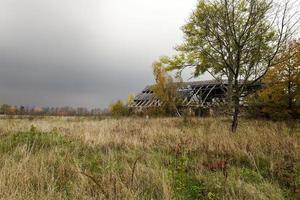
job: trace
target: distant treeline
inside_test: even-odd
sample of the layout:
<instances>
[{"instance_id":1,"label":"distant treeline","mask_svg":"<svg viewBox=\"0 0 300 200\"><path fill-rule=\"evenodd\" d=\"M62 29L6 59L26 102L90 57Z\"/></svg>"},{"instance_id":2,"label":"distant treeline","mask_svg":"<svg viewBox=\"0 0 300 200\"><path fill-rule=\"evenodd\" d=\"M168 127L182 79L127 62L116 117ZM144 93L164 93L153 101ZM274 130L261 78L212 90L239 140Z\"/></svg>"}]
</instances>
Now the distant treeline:
<instances>
[{"instance_id":1,"label":"distant treeline","mask_svg":"<svg viewBox=\"0 0 300 200\"><path fill-rule=\"evenodd\" d=\"M93 109L83 108L84 107L75 108L67 106L65 107L40 107L34 106L36 107L22 106L17 106L6 104L2 104L0 107L0 115L39 115L60 116L90 116L101 115L107 113L107 112L108 111L97 108Z\"/></svg>"}]
</instances>

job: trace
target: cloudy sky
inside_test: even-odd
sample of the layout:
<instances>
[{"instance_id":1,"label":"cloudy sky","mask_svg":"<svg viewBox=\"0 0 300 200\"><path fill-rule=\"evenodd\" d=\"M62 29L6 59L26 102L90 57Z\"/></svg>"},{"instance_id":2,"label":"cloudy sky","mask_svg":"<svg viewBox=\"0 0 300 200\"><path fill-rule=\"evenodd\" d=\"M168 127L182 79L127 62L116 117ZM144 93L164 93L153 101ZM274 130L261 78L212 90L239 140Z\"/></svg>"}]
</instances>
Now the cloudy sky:
<instances>
[{"instance_id":1,"label":"cloudy sky","mask_svg":"<svg viewBox=\"0 0 300 200\"><path fill-rule=\"evenodd\" d=\"M145 85L153 83L151 67L152 62L162 55L172 55L173 47L182 40L182 33L180 29L197 3L197 0L53 0L0 0L0 103L8 103L18 105L60 106L68 105L73 106L98 107L105 107L115 99L126 99L128 94L139 92Z\"/></svg>"}]
</instances>

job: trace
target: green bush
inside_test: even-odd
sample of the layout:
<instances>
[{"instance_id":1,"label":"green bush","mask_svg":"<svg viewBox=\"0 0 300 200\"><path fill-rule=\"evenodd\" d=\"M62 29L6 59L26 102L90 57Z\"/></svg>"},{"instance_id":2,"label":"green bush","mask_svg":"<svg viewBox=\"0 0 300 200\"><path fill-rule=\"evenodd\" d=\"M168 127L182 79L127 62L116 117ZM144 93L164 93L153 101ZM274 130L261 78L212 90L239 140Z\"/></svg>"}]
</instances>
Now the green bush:
<instances>
[{"instance_id":1,"label":"green bush","mask_svg":"<svg viewBox=\"0 0 300 200\"><path fill-rule=\"evenodd\" d=\"M127 106L120 100L118 100L118 101L111 104L109 108L110 113L114 116L118 117L123 116L128 116L129 114L129 110Z\"/></svg>"},{"instance_id":2,"label":"green bush","mask_svg":"<svg viewBox=\"0 0 300 200\"><path fill-rule=\"evenodd\" d=\"M207 189L203 181L200 180L196 178L193 174L188 172L187 167L187 165L188 159L183 157L178 159L174 160L174 162L170 172L171 179L173 180L173 189L177 199L192 199L190 200L199 199L205 199L207 191Z\"/></svg>"}]
</instances>

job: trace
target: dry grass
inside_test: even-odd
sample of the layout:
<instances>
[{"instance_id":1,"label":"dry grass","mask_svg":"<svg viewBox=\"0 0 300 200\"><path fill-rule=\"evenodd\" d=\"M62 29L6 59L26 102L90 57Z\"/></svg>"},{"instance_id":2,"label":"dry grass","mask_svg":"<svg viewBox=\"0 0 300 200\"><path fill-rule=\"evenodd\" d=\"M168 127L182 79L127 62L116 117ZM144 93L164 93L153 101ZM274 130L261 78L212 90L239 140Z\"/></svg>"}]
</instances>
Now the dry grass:
<instances>
[{"instance_id":1,"label":"dry grass","mask_svg":"<svg viewBox=\"0 0 300 200\"><path fill-rule=\"evenodd\" d=\"M296 129L292 129L284 123L263 121L242 120L237 134L233 135L229 132L228 120L223 118L190 119L187 123L180 119L160 118L156 119L128 118L95 120L84 118L47 118L30 120L24 119L0 119L0 199L7 199L180 199L292 199L299 198L300 172L300 137ZM211 170L208 166L220 161L226 161L230 164L224 168Z\"/></svg>"}]
</instances>

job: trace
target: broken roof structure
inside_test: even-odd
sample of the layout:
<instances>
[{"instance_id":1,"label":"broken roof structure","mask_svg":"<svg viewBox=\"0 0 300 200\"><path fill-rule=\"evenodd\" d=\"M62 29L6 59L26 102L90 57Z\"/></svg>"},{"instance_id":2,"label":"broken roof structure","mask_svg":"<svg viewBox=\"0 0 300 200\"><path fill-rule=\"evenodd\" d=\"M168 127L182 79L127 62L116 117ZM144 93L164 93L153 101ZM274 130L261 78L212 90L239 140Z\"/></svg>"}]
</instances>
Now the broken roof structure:
<instances>
[{"instance_id":1,"label":"broken roof structure","mask_svg":"<svg viewBox=\"0 0 300 200\"><path fill-rule=\"evenodd\" d=\"M186 82L181 83L178 89L178 93L182 96L183 100L183 107L209 107L215 104L226 102L226 98L228 82L225 80L210 80L206 81ZM159 99L154 93L151 86L147 86L142 92L135 97L133 103L128 106L134 108L141 108L158 107L162 105L162 103ZM260 88L262 84L258 83L253 85L246 85L244 96Z\"/></svg>"}]
</instances>

